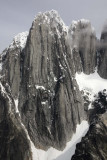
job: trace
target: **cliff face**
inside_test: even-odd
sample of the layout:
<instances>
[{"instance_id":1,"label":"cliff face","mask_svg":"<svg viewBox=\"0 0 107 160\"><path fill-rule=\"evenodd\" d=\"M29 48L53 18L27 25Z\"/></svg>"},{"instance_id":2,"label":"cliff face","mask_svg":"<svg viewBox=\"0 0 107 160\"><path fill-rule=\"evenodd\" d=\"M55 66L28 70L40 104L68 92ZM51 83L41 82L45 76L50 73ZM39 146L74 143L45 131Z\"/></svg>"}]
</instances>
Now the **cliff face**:
<instances>
[{"instance_id":1,"label":"cliff face","mask_svg":"<svg viewBox=\"0 0 107 160\"><path fill-rule=\"evenodd\" d=\"M89 130L86 135L78 145L77 143L75 154L72 158L72 160L91 160L106 160L107 158L107 124L107 111L106 113L107 107L107 101L106 99L107 95L105 93L101 93L100 91L98 98L93 102L93 109L88 112L90 112L89 117L90 122L90 126Z\"/></svg>"},{"instance_id":2,"label":"cliff face","mask_svg":"<svg viewBox=\"0 0 107 160\"><path fill-rule=\"evenodd\" d=\"M98 61L99 60L98 68L98 72L101 77L105 79L107 79L107 28L105 29L104 27L104 31L102 31L100 42L100 46L99 57Z\"/></svg>"},{"instance_id":3,"label":"cliff face","mask_svg":"<svg viewBox=\"0 0 107 160\"><path fill-rule=\"evenodd\" d=\"M1 79L2 83L4 83L5 85L6 82L10 85L12 93L14 99L17 99L18 98L20 82L20 73L21 75L20 70L21 70L20 65L20 54L23 49L25 46L28 33L29 32L23 32L21 33L16 36L15 37L9 47L5 50L4 51L0 56L1 66L1 75L2 75Z\"/></svg>"},{"instance_id":4,"label":"cliff face","mask_svg":"<svg viewBox=\"0 0 107 160\"><path fill-rule=\"evenodd\" d=\"M83 101L75 79L74 78L74 68L73 59L68 41L68 36L67 29L57 12L51 11L52 12L47 12L43 14L38 15L34 21L31 28L25 49L21 54L21 65L22 71L21 84L19 96L19 109L21 114L22 120L26 127L32 140L37 147L46 149L50 146L54 146L56 148L62 149L66 143L71 137L76 128L76 125L86 118L86 114L84 108Z\"/></svg>"},{"instance_id":5,"label":"cliff face","mask_svg":"<svg viewBox=\"0 0 107 160\"><path fill-rule=\"evenodd\" d=\"M14 101L9 90L9 87L7 83L5 87L5 89L1 83L0 84L0 159L3 160L32 160L31 150L30 148L30 144L25 131L22 125L20 120L19 115L20 114L16 113L16 109L15 106Z\"/></svg>"},{"instance_id":6,"label":"cliff face","mask_svg":"<svg viewBox=\"0 0 107 160\"><path fill-rule=\"evenodd\" d=\"M90 21L82 19L78 21L73 21L69 29L69 33L71 45L73 57L75 66L75 70L78 72L79 72L83 71L85 74L89 74L94 72L95 71L96 63L96 35L94 30L92 26L91 25Z\"/></svg>"},{"instance_id":7,"label":"cliff face","mask_svg":"<svg viewBox=\"0 0 107 160\"><path fill-rule=\"evenodd\" d=\"M82 142L78 144L77 145L75 154L72 158L72 160L87 160L85 159L90 160L106 160L107 158L107 152L106 154L107 148L107 124L106 126L107 120L107 114L105 113L104 115L100 117L101 118L97 121L98 122L91 125L87 134L82 140Z\"/></svg>"}]
</instances>

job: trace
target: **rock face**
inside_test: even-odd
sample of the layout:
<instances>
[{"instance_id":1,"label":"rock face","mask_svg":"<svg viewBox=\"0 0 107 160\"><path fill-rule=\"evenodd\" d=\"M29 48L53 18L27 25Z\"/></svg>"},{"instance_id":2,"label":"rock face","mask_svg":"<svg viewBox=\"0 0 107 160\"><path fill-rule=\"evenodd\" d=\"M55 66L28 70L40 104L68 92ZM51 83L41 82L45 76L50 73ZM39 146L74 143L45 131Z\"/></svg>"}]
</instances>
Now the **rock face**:
<instances>
[{"instance_id":1,"label":"rock face","mask_svg":"<svg viewBox=\"0 0 107 160\"><path fill-rule=\"evenodd\" d=\"M72 158L72 160L87 160L85 159L90 160L106 160L107 158L107 113L106 113L96 122L98 123L91 124L91 125L87 134L85 137L86 138L83 138L81 143L79 144L77 144L77 146L75 154Z\"/></svg>"},{"instance_id":2,"label":"rock face","mask_svg":"<svg viewBox=\"0 0 107 160\"><path fill-rule=\"evenodd\" d=\"M30 148L30 144L25 131L21 123L18 113L16 113L15 109L15 105L10 92L8 88L8 86L6 83L5 89L1 83L0 84L0 160L32 160L31 150Z\"/></svg>"},{"instance_id":3,"label":"rock face","mask_svg":"<svg viewBox=\"0 0 107 160\"><path fill-rule=\"evenodd\" d=\"M30 144L26 131L27 130L30 138L36 147L45 150L47 150L50 146L60 150L64 149L66 144L71 138L76 129L76 125L82 121L87 119L87 114L85 110L88 108L89 102L86 97L82 98L82 94L79 90L75 77L76 72L83 72L87 74L93 73L95 69L97 60L96 53L96 35L89 21L85 20L81 20L73 23L70 27L66 27L64 23L56 11L52 11L44 13L40 13L33 22L29 33L23 33L16 36L10 46L4 51L0 57L0 79L2 83L0 83L0 146L4 146L0 150L0 160L32 160ZM106 134L105 117L105 113L103 116L93 117L93 111L91 114L90 123L97 119L96 123L91 123L90 129L85 138L83 138L83 143L77 145L77 149L76 154L72 157L78 159L78 157L85 160L91 157L92 160L98 156L103 159L105 152L106 146L104 146L104 152L100 153L100 148L105 141L106 144L106 139L104 133ZM104 54L99 62L99 74L106 79L106 54ZM18 109L15 107L14 100L17 100L18 104ZM102 39L107 40L106 34L104 34ZM95 144L94 139L100 137L100 138L98 142L97 139ZM94 147L94 151L91 151L91 147ZM86 152L88 147L90 153ZM89 141L87 141L87 137L89 137ZM94 110L96 114L98 112Z\"/></svg>"},{"instance_id":4,"label":"rock face","mask_svg":"<svg viewBox=\"0 0 107 160\"><path fill-rule=\"evenodd\" d=\"M78 21L73 21L69 29L69 32L71 44L72 52L75 65L75 69L77 72L81 72L82 70L85 74L89 74L94 72L96 65L96 37L95 32L91 25L90 21L82 19Z\"/></svg>"},{"instance_id":5,"label":"rock face","mask_svg":"<svg viewBox=\"0 0 107 160\"><path fill-rule=\"evenodd\" d=\"M100 92L98 97L99 98L95 100L93 104L94 107L95 108L90 111L90 119L89 117L90 123L90 127L88 133L86 135L78 145L77 143L75 154L72 158L72 160L106 160L107 158L107 111L106 113L107 107L107 101L106 99L107 95L103 94Z\"/></svg>"},{"instance_id":6,"label":"rock face","mask_svg":"<svg viewBox=\"0 0 107 160\"><path fill-rule=\"evenodd\" d=\"M50 11L52 12L47 12L43 14L39 14L35 19L30 30L26 46L21 55L21 83L19 97L19 108L21 115L22 120L27 129L30 136L36 147L45 149L51 146L59 149L63 149L66 143L71 137L76 128L77 123L79 123L86 118L86 114L84 110L83 101L75 79L74 78L74 66L70 47L68 41L68 36L67 29L63 22L56 11Z\"/></svg>"},{"instance_id":7,"label":"rock face","mask_svg":"<svg viewBox=\"0 0 107 160\"><path fill-rule=\"evenodd\" d=\"M0 59L1 63L1 75L2 73L1 81L4 83L8 82L9 86L10 85L12 93L14 99L17 99L18 98L20 82L20 54L22 50L25 46L28 33L29 32L23 32L19 34L13 39L13 41L7 49L5 50L4 51L1 55Z\"/></svg>"},{"instance_id":8,"label":"rock face","mask_svg":"<svg viewBox=\"0 0 107 160\"><path fill-rule=\"evenodd\" d=\"M101 77L107 79L107 28L104 28L104 29L101 35L100 46L99 57L98 72Z\"/></svg>"}]
</instances>

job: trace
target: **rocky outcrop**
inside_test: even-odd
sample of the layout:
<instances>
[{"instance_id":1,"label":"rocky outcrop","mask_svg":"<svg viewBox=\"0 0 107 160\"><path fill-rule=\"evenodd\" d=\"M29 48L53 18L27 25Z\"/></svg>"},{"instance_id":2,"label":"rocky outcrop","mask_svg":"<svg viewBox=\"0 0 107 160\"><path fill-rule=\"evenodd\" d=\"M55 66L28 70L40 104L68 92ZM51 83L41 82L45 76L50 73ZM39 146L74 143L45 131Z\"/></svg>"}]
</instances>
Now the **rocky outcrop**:
<instances>
[{"instance_id":1,"label":"rocky outcrop","mask_svg":"<svg viewBox=\"0 0 107 160\"><path fill-rule=\"evenodd\" d=\"M104 94L106 93L102 93L100 92L97 99L93 102L93 106L94 108L90 110L89 118L90 122L90 126L89 130L86 135L78 145L77 143L75 154L71 159L74 160L106 160L107 158L107 111L106 113L107 107L107 99L106 101L107 95Z\"/></svg>"},{"instance_id":2,"label":"rocky outcrop","mask_svg":"<svg viewBox=\"0 0 107 160\"><path fill-rule=\"evenodd\" d=\"M90 21L82 19L78 21L73 21L70 27L69 28L69 35L72 51L74 61L75 65L75 69L77 72L81 72L82 70L85 74L89 74L94 72L95 70L97 57L96 59L96 35L94 30L91 25Z\"/></svg>"},{"instance_id":3,"label":"rocky outcrop","mask_svg":"<svg viewBox=\"0 0 107 160\"><path fill-rule=\"evenodd\" d=\"M78 144L77 145L75 154L72 158L72 160L87 160L85 159L90 160L106 160L107 158L107 113L103 114L105 115L100 116L100 117L97 121L97 123L95 123L91 124L91 125L87 134L82 140L82 142Z\"/></svg>"},{"instance_id":4,"label":"rocky outcrop","mask_svg":"<svg viewBox=\"0 0 107 160\"><path fill-rule=\"evenodd\" d=\"M3 52L0 56L0 63L1 61L0 65L1 67L0 71L2 76L0 77L2 82L4 83L8 82L7 83L10 85L12 93L13 98L16 99L18 98L20 82L20 75L21 77L20 69L21 71L20 66L21 66L20 63L20 54L23 49L25 46L28 33L29 32L23 32L21 33L16 36L15 37L9 47L3 51Z\"/></svg>"},{"instance_id":5,"label":"rocky outcrop","mask_svg":"<svg viewBox=\"0 0 107 160\"><path fill-rule=\"evenodd\" d=\"M27 137L27 135L22 124L21 123L20 118L18 113L16 113L15 109L15 105L10 92L8 84L6 84L5 89L1 83L0 84L0 160L32 160L32 154L31 152L30 143Z\"/></svg>"},{"instance_id":6,"label":"rocky outcrop","mask_svg":"<svg viewBox=\"0 0 107 160\"><path fill-rule=\"evenodd\" d=\"M73 58L71 53L71 49L69 45L68 32L67 27L66 27L56 11L51 11L43 14L39 14L35 19L30 30L26 46L21 55L21 83L19 95L19 108L21 115L22 121L26 127L30 136L36 147L46 149L52 146L59 149L63 149L66 143L71 137L74 132L75 132L76 126L79 123L84 119L86 119L86 114L84 110L83 99L82 101L80 90L79 92L78 86L74 77L75 70L74 67Z\"/></svg>"},{"instance_id":7,"label":"rocky outcrop","mask_svg":"<svg viewBox=\"0 0 107 160\"><path fill-rule=\"evenodd\" d=\"M102 32L100 42L99 56L98 59L98 72L101 77L105 79L107 79L107 27L104 27L104 30Z\"/></svg>"}]
</instances>

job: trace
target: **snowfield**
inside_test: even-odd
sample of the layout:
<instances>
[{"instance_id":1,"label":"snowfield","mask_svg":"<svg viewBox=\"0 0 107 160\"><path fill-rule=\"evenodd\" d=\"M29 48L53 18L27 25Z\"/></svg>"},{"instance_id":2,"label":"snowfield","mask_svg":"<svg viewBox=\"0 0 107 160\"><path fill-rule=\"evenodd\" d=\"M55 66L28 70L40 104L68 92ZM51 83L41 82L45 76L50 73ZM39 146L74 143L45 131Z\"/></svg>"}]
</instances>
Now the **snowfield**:
<instances>
[{"instance_id":1,"label":"snowfield","mask_svg":"<svg viewBox=\"0 0 107 160\"><path fill-rule=\"evenodd\" d=\"M76 73L76 79L79 86L80 92L82 89L85 93L86 92L90 93L89 97L90 101L92 101L96 98L94 96L100 91L104 91L102 90L107 89L107 80L100 77L98 73L97 74L97 70L95 70L95 72L93 74L87 75L82 72L83 73Z\"/></svg>"},{"instance_id":2,"label":"snowfield","mask_svg":"<svg viewBox=\"0 0 107 160\"><path fill-rule=\"evenodd\" d=\"M74 133L71 139L71 141L69 141L66 145L65 149L62 151L60 151L56 149L51 147L51 149L50 147L47 151L39 150L41 149L36 149L32 142L31 143L31 147L33 156L33 160L71 160L71 158L75 152L76 146L76 144L80 142L82 137L85 136L85 135L87 132L89 128L89 125L87 121L82 121L81 124L77 125L76 131L75 135Z\"/></svg>"}]
</instances>

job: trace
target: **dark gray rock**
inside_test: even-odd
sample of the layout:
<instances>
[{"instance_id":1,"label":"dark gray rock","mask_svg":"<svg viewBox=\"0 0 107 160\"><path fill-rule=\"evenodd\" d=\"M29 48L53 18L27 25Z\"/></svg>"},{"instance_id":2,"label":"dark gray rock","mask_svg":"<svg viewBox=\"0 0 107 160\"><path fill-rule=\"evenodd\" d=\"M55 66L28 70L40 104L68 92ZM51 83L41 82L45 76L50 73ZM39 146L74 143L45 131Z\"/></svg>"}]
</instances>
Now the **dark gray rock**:
<instances>
[{"instance_id":1,"label":"dark gray rock","mask_svg":"<svg viewBox=\"0 0 107 160\"><path fill-rule=\"evenodd\" d=\"M21 123L19 115L15 111L15 105L9 90L8 89L7 85L6 85L5 89L1 83L0 84L0 160L32 160L32 155L31 150L30 143L27 137L27 135Z\"/></svg>"},{"instance_id":2,"label":"dark gray rock","mask_svg":"<svg viewBox=\"0 0 107 160\"><path fill-rule=\"evenodd\" d=\"M72 158L72 160L106 160L107 158L107 113L103 114L105 115L100 116L100 117L97 121L96 123L91 124L91 125L87 134L84 138L83 138L81 143L77 144L76 149L75 155Z\"/></svg>"},{"instance_id":3,"label":"dark gray rock","mask_svg":"<svg viewBox=\"0 0 107 160\"><path fill-rule=\"evenodd\" d=\"M82 70L85 74L89 74L94 72L96 65L96 59L97 61L96 54L96 35L94 30L91 25L90 21L82 19L82 20L77 21L73 21L69 29L69 35L72 51L74 61L75 65L75 69L77 72L81 72Z\"/></svg>"},{"instance_id":4,"label":"dark gray rock","mask_svg":"<svg viewBox=\"0 0 107 160\"><path fill-rule=\"evenodd\" d=\"M2 69L3 67L2 72L2 77L1 79L3 83L6 82L8 82L9 86L10 85L12 92L14 98L16 99L18 96L19 91L20 79L20 49L18 48L16 48L13 50L8 49L6 53L2 55L1 54L2 64L3 62Z\"/></svg>"},{"instance_id":5,"label":"dark gray rock","mask_svg":"<svg viewBox=\"0 0 107 160\"><path fill-rule=\"evenodd\" d=\"M100 48L98 60L98 72L101 77L105 79L107 79L107 30L104 29L104 30L101 35L100 46Z\"/></svg>"},{"instance_id":6,"label":"dark gray rock","mask_svg":"<svg viewBox=\"0 0 107 160\"><path fill-rule=\"evenodd\" d=\"M8 48L4 50L2 54L0 56L0 63L1 61L0 66L1 66L0 68L0 72L2 76L0 77L2 82L5 83L7 82L10 86L13 98L16 99L18 98L19 93L20 79L21 75L20 70L21 70L20 65L21 67L20 62L20 54L22 50L25 45L28 33L27 32L23 32L21 33L14 37L14 38L12 42Z\"/></svg>"},{"instance_id":7,"label":"dark gray rock","mask_svg":"<svg viewBox=\"0 0 107 160\"><path fill-rule=\"evenodd\" d=\"M19 108L21 115L22 120L27 129L30 136L36 147L46 149L52 146L59 149L64 149L66 142L70 139L76 128L76 125L86 118L86 114L84 110L83 100L77 84L75 78L75 70L68 37L67 29L59 16L55 11L50 11L52 12L47 12L43 14L39 14L35 19L30 30L26 46L21 55L21 84L19 96Z\"/></svg>"},{"instance_id":8,"label":"dark gray rock","mask_svg":"<svg viewBox=\"0 0 107 160\"><path fill-rule=\"evenodd\" d=\"M86 135L78 145L77 143L75 154L71 159L74 160L106 160L107 158L107 111L107 96L104 91L103 93L99 92L98 97L93 103L93 109L89 110L89 116L90 126L89 130Z\"/></svg>"}]
</instances>

